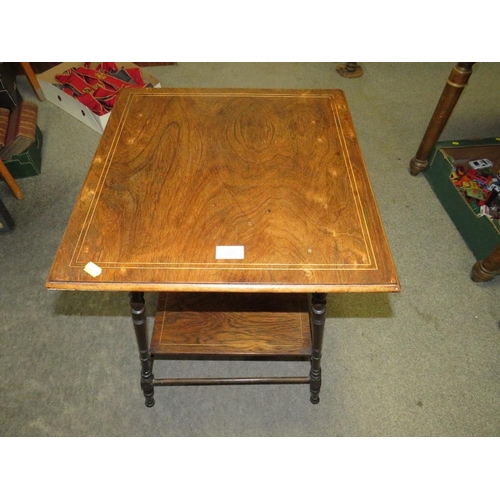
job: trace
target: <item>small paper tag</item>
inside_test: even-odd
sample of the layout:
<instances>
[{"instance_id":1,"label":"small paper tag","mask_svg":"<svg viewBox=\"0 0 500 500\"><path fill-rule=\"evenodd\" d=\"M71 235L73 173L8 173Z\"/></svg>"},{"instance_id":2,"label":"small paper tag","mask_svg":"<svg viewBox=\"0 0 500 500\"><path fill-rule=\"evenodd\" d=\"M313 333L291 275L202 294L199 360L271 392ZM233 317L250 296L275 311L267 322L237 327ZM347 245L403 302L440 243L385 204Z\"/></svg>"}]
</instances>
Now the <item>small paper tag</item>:
<instances>
[{"instance_id":1,"label":"small paper tag","mask_svg":"<svg viewBox=\"0 0 500 500\"><path fill-rule=\"evenodd\" d=\"M91 275L92 277L96 277L100 275L102 273L102 269L94 263L92 262L88 262L84 268L84 271Z\"/></svg>"},{"instance_id":2,"label":"small paper tag","mask_svg":"<svg viewBox=\"0 0 500 500\"><path fill-rule=\"evenodd\" d=\"M244 246L216 246L216 254L215 259L244 259Z\"/></svg>"}]
</instances>

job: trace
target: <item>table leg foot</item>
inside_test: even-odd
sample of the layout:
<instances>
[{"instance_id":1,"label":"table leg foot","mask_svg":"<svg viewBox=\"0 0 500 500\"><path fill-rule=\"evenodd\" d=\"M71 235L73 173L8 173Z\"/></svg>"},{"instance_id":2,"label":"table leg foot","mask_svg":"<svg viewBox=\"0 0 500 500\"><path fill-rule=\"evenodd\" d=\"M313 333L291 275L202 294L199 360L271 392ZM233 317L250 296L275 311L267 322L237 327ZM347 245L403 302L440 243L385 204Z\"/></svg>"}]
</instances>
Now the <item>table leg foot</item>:
<instances>
[{"instance_id":1,"label":"table leg foot","mask_svg":"<svg viewBox=\"0 0 500 500\"><path fill-rule=\"evenodd\" d=\"M413 158L412 158L409 165L410 167L410 173L412 176L416 176L423 171L427 169L428 165L428 161L426 160L420 160L415 157Z\"/></svg>"},{"instance_id":2,"label":"table leg foot","mask_svg":"<svg viewBox=\"0 0 500 500\"><path fill-rule=\"evenodd\" d=\"M311 369L310 372L310 400L312 404L318 404L320 400L319 395L322 381L321 372L321 359L324 328L326 317L326 309L327 293L314 293L312 296L310 316L311 321L312 341Z\"/></svg>"},{"instance_id":3,"label":"table leg foot","mask_svg":"<svg viewBox=\"0 0 500 500\"><path fill-rule=\"evenodd\" d=\"M360 78L363 74L363 70L361 66L355 62L350 62L337 66L336 70L342 77L347 78Z\"/></svg>"},{"instance_id":4,"label":"table leg foot","mask_svg":"<svg viewBox=\"0 0 500 500\"><path fill-rule=\"evenodd\" d=\"M482 260L477 261L472 268L470 278L475 282L485 282L490 281L496 277L500 272L500 244L493 249L487 257Z\"/></svg>"},{"instance_id":5,"label":"table leg foot","mask_svg":"<svg viewBox=\"0 0 500 500\"><path fill-rule=\"evenodd\" d=\"M141 386L145 399L145 405L148 407L152 407L155 403L154 396L153 377L152 370L147 371L141 370ZM141 362L143 361L141 358Z\"/></svg>"},{"instance_id":6,"label":"table leg foot","mask_svg":"<svg viewBox=\"0 0 500 500\"><path fill-rule=\"evenodd\" d=\"M311 383L310 381L311 386L310 393L311 393L310 398L310 402L313 404L317 404L321 401L320 400L319 394L321 386L321 369L317 374L316 378L313 379L311 374Z\"/></svg>"},{"instance_id":7,"label":"table leg foot","mask_svg":"<svg viewBox=\"0 0 500 500\"><path fill-rule=\"evenodd\" d=\"M129 295L132 317L139 353L141 365L141 385L145 398L145 405L150 408L155 404L154 397L152 362L149 350L148 339L146 324L146 308L143 292L130 292Z\"/></svg>"},{"instance_id":8,"label":"table leg foot","mask_svg":"<svg viewBox=\"0 0 500 500\"><path fill-rule=\"evenodd\" d=\"M484 282L491 281L498 274L494 273L490 273L482 267L482 262L478 260L474 265L471 271L471 275L470 276L472 281L477 282Z\"/></svg>"}]
</instances>

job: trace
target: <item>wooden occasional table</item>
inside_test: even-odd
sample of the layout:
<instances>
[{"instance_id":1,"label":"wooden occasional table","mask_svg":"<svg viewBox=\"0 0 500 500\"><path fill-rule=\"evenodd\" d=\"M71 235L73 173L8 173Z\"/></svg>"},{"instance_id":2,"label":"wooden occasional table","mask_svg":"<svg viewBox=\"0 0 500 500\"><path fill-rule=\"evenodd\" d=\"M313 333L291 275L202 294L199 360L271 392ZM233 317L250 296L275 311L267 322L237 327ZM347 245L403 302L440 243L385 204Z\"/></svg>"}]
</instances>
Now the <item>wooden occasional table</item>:
<instances>
[{"instance_id":1,"label":"wooden occasional table","mask_svg":"<svg viewBox=\"0 0 500 500\"><path fill-rule=\"evenodd\" d=\"M128 291L142 369L141 382L147 405L152 407L154 386L210 384L309 383L312 403L318 403L321 380L320 362L328 293L398 292L399 282L343 92L334 90L136 89L122 91L103 135L54 260L46 285L53 290ZM153 360L191 357L310 360L310 374L304 377L211 378L154 378ZM150 344L148 340L144 292L161 292Z\"/></svg>"}]
</instances>

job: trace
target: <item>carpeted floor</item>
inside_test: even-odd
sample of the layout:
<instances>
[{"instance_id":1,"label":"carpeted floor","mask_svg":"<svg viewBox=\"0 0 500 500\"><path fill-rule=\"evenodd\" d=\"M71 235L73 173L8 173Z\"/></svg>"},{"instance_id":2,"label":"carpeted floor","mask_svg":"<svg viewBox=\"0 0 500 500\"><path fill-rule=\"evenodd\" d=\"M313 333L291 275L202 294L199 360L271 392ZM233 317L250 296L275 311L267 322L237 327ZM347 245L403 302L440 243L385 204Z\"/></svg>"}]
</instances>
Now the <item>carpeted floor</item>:
<instances>
[{"instance_id":1,"label":"carpeted floor","mask_svg":"<svg viewBox=\"0 0 500 500\"><path fill-rule=\"evenodd\" d=\"M335 70L337 63L202 63L180 63L175 66L146 68L167 87L341 88L345 91L403 288L401 294L330 295L323 353L323 383L320 405L310 405L307 386L183 387L156 389L156 406L146 409L139 384L139 361L125 293L48 292L43 286L53 258L100 138L99 134L47 101L39 103L39 125L44 135L42 175L18 181L26 196L21 202L14 198L4 183L0 183L0 196L18 225L13 233L0 235L0 300L2 315L0 330L0 436L498 436L500 432L500 314L497 304L500 280L475 285L468 276L475 259L422 176L413 177L408 174L408 162L415 153L453 63L363 63L364 75L355 81L341 78ZM500 102L497 98L500 63L479 63L441 139L496 137L500 132ZM154 374L237 376L241 374L308 375L308 364L182 362L159 365ZM38 101L24 77L19 77L19 90L26 100ZM148 295L149 319L153 315L156 295Z\"/></svg>"}]
</instances>

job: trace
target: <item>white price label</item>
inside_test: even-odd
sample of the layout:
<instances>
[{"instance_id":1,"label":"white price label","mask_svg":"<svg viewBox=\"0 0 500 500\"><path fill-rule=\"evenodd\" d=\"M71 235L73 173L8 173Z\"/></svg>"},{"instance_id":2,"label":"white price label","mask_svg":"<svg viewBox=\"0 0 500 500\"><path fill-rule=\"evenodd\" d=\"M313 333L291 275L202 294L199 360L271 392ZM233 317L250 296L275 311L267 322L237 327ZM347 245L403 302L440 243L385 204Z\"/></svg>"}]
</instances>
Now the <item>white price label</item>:
<instances>
[{"instance_id":1,"label":"white price label","mask_svg":"<svg viewBox=\"0 0 500 500\"><path fill-rule=\"evenodd\" d=\"M222 259L244 259L244 246L216 246L216 255L215 257L217 260Z\"/></svg>"}]
</instances>

